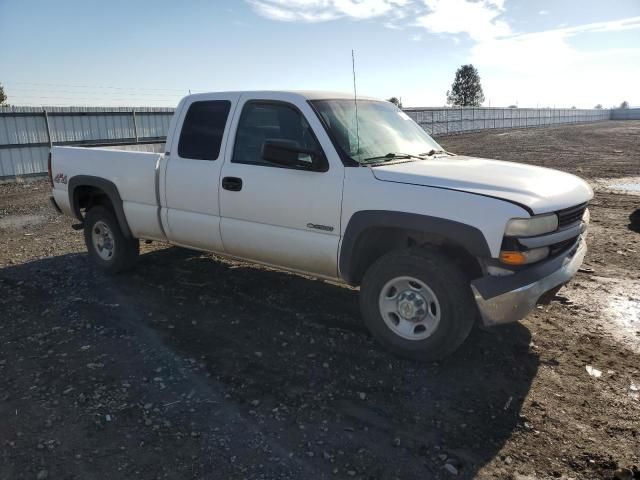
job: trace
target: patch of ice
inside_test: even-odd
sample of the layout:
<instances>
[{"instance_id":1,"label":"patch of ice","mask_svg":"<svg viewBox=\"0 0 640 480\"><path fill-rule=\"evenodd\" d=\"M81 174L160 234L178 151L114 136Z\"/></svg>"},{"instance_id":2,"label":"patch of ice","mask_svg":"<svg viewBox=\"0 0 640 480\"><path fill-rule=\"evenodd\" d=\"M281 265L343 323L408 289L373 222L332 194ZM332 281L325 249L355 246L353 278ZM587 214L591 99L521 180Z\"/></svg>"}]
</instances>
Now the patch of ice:
<instances>
[{"instance_id":1,"label":"patch of ice","mask_svg":"<svg viewBox=\"0 0 640 480\"><path fill-rule=\"evenodd\" d=\"M611 185L608 187L614 190L620 190L625 191L636 192L640 193L640 183L625 183L621 184L617 184Z\"/></svg>"}]
</instances>

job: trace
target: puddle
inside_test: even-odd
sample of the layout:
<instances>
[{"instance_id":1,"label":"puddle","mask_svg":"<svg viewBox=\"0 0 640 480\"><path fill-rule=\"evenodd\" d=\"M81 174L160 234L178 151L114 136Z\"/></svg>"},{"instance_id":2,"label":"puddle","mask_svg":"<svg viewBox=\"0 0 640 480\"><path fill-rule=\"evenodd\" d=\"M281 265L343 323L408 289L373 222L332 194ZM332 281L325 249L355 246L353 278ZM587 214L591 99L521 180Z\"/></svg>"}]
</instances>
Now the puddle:
<instances>
[{"instance_id":1,"label":"puddle","mask_svg":"<svg viewBox=\"0 0 640 480\"><path fill-rule=\"evenodd\" d=\"M597 191L607 191L626 194L636 195L640 195L640 177L624 177L622 178L612 178L608 179L602 178L598 178L590 180L592 187Z\"/></svg>"},{"instance_id":2,"label":"puddle","mask_svg":"<svg viewBox=\"0 0 640 480\"><path fill-rule=\"evenodd\" d=\"M25 229L26 227L38 225L42 223L46 220L46 216L36 215L12 215L0 219L0 230L14 230Z\"/></svg>"},{"instance_id":3,"label":"puddle","mask_svg":"<svg viewBox=\"0 0 640 480\"><path fill-rule=\"evenodd\" d=\"M571 284L563 293L574 304L590 306L589 311L585 318L617 342L631 350L640 353L640 282L632 280L626 280L602 277L593 275L588 282L579 282L578 288L571 288Z\"/></svg>"},{"instance_id":4,"label":"puddle","mask_svg":"<svg viewBox=\"0 0 640 480\"><path fill-rule=\"evenodd\" d=\"M613 317L617 319L617 320L624 329L635 332L640 332L640 298L636 298L627 296L613 296L609 298L608 310ZM640 335L637 340L640 342Z\"/></svg>"},{"instance_id":5,"label":"puddle","mask_svg":"<svg viewBox=\"0 0 640 480\"><path fill-rule=\"evenodd\" d=\"M631 292L636 292L640 291L640 285L636 285L635 288L624 288L624 286L620 289L614 288L608 295L604 296L605 300L601 310L605 319L606 328L613 337L634 351L640 352L640 296L632 296Z\"/></svg>"}]
</instances>

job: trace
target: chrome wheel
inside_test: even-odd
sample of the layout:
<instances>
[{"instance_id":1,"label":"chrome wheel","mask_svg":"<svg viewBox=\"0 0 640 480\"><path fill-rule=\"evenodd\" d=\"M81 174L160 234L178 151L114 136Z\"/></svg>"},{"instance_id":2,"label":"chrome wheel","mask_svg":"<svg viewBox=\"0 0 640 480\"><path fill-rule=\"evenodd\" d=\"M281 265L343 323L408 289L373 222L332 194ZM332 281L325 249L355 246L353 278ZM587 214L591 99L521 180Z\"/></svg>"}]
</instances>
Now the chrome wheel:
<instances>
[{"instance_id":1,"label":"chrome wheel","mask_svg":"<svg viewBox=\"0 0 640 480\"><path fill-rule=\"evenodd\" d=\"M396 335L409 340L422 340L429 337L437 329L441 315L440 305L434 292L422 281L413 277L405 276L395 278L386 283L380 291L379 300L380 313L386 324Z\"/></svg>"},{"instance_id":2,"label":"chrome wheel","mask_svg":"<svg viewBox=\"0 0 640 480\"><path fill-rule=\"evenodd\" d=\"M102 221L97 221L92 228L92 242L96 252L101 259L109 262L113 257L115 249L115 243L113 233L107 224Z\"/></svg>"}]
</instances>

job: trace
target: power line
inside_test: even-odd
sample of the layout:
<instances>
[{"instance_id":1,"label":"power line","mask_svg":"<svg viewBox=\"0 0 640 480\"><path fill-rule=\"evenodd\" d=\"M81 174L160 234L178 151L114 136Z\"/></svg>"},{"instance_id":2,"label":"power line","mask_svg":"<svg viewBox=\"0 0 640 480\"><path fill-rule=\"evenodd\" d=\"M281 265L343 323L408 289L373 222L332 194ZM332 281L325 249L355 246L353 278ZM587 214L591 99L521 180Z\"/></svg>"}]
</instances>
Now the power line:
<instances>
[{"instance_id":1,"label":"power line","mask_svg":"<svg viewBox=\"0 0 640 480\"><path fill-rule=\"evenodd\" d=\"M18 98L42 99L67 100L78 100L91 101L99 97L76 97L54 96L25 95L22 95ZM130 98L109 98L106 100L115 101L125 101L129 102L133 100ZM154 99L144 99L147 101L172 101L166 98L156 98Z\"/></svg>"},{"instance_id":2,"label":"power line","mask_svg":"<svg viewBox=\"0 0 640 480\"><path fill-rule=\"evenodd\" d=\"M111 85L88 85L60 83L9 81L4 82L11 103L15 105L38 106L45 104L49 106L94 106L98 104L113 106L119 105L128 106L135 104L142 106L150 103L162 106L175 106L181 98L187 95L188 89L136 87L127 87ZM200 93L205 91L195 90L192 93Z\"/></svg>"},{"instance_id":3,"label":"power line","mask_svg":"<svg viewBox=\"0 0 640 480\"><path fill-rule=\"evenodd\" d=\"M166 91L185 92L189 89L163 88L139 87L130 87L107 85L81 85L75 84L53 83L25 82L7 80L9 81L3 81L4 84L9 85L15 84L16 85L26 85L54 87L86 88L93 89L106 89L129 90L139 90L148 91L152 90L157 91Z\"/></svg>"},{"instance_id":4,"label":"power line","mask_svg":"<svg viewBox=\"0 0 640 480\"><path fill-rule=\"evenodd\" d=\"M152 105L140 105L142 104L133 105L130 103L118 102L114 103L102 102L99 103L95 102L66 102L68 103L60 102L26 102L20 101L9 104L9 106L22 107L37 107L41 108L60 107L77 107L120 108L156 108L154 107L163 108L174 108L176 104L159 103Z\"/></svg>"},{"instance_id":5,"label":"power line","mask_svg":"<svg viewBox=\"0 0 640 480\"><path fill-rule=\"evenodd\" d=\"M140 92L130 93L118 91L119 92L103 92L95 93L96 96L114 95L127 96L152 96L157 97L180 98L186 94L177 93L173 94L156 92L154 93L144 93ZM82 95L93 95L93 93L89 91L62 90L54 88L47 90L47 93L79 94ZM24 87L13 87L9 90L12 92L42 92L44 89ZM15 95L25 96L29 93L23 94L20 93Z\"/></svg>"}]
</instances>

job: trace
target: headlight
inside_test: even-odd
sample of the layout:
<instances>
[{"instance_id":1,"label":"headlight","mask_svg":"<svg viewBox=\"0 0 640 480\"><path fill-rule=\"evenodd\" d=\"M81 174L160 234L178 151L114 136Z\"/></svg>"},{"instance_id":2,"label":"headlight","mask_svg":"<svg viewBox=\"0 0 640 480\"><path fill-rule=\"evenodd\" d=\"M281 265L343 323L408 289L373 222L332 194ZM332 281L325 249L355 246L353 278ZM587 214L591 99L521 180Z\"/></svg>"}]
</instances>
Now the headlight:
<instances>
[{"instance_id":1,"label":"headlight","mask_svg":"<svg viewBox=\"0 0 640 480\"><path fill-rule=\"evenodd\" d=\"M550 214L546 215L541 215L528 218L518 218L509 220L505 230L505 236L516 237L525 237L541 235L555 231L558 227L558 218L556 214Z\"/></svg>"}]
</instances>

